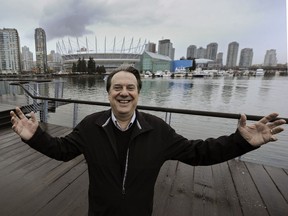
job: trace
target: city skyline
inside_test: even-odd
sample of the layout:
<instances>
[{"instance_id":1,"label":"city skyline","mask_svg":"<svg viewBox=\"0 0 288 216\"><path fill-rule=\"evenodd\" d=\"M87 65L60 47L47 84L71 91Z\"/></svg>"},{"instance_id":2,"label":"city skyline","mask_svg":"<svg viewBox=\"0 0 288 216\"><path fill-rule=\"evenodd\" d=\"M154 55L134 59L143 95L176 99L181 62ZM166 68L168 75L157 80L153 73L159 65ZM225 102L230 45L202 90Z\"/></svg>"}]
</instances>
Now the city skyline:
<instances>
[{"instance_id":1,"label":"city skyline","mask_svg":"<svg viewBox=\"0 0 288 216\"><path fill-rule=\"evenodd\" d=\"M2 3L0 10L0 23L2 28L14 28L18 30L21 47L28 46L35 56L34 30L39 27L45 30L47 37L47 51L56 50L56 43L67 37L74 38L97 37L99 41L104 41L104 38L112 42L114 37L139 38L158 44L159 40L170 39L175 49L175 60L186 55L187 47L194 45L205 48L209 43L216 42L218 46L218 53L222 51L225 63L229 43L235 41L239 42L239 51L245 48L252 48L254 52L253 64L263 64L265 56L267 50L276 49L278 63L287 63L287 22L286 11L287 6L285 0L273 1L274 0L237 1L221 0L216 2L209 0L202 1L198 0L191 1L185 0L180 4L174 0L163 0L138 2L139 7L131 7L136 1L128 0L118 2L114 0L106 1L93 1L85 0L80 2L74 1L56 1L42 2L38 4L28 3L23 4L16 0ZM239 53L237 63L239 63Z\"/></svg>"}]
</instances>

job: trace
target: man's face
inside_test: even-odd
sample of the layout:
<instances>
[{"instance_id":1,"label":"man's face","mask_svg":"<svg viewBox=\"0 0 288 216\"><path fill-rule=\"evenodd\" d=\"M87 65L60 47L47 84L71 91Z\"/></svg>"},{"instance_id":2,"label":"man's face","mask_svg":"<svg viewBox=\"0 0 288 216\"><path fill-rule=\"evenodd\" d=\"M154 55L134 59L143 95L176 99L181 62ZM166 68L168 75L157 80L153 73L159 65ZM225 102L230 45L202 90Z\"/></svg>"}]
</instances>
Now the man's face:
<instances>
[{"instance_id":1,"label":"man's face","mask_svg":"<svg viewBox=\"0 0 288 216\"><path fill-rule=\"evenodd\" d=\"M118 118L128 118L132 117L137 105L139 95L137 81L136 77L131 73L123 71L120 71L113 76L111 80L111 86L108 93L108 97L113 112L117 119Z\"/></svg>"}]
</instances>

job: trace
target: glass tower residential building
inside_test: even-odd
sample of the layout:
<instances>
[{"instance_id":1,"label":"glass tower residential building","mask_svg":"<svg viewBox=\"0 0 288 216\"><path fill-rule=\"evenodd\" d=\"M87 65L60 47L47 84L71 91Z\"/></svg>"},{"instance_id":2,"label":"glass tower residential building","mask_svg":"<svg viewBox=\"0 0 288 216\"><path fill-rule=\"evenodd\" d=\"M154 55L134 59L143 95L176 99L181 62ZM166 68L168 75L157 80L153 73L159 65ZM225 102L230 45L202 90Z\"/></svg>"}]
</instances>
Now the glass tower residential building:
<instances>
[{"instance_id":1,"label":"glass tower residential building","mask_svg":"<svg viewBox=\"0 0 288 216\"><path fill-rule=\"evenodd\" d=\"M173 44L171 43L169 39L165 39L163 40L159 40L158 47L158 54L170 57L173 61L174 60L175 50L175 48L173 48Z\"/></svg>"},{"instance_id":2,"label":"glass tower residential building","mask_svg":"<svg viewBox=\"0 0 288 216\"><path fill-rule=\"evenodd\" d=\"M45 31L41 28L36 28L34 38L35 36L35 42L36 60L36 67L38 71L38 73L47 73L47 54L46 39L46 35Z\"/></svg>"},{"instance_id":3,"label":"glass tower residential building","mask_svg":"<svg viewBox=\"0 0 288 216\"><path fill-rule=\"evenodd\" d=\"M251 48L245 48L241 50L240 56L239 67L242 68L247 68L251 67L253 58L253 49Z\"/></svg>"},{"instance_id":4,"label":"glass tower residential building","mask_svg":"<svg viewBox=\"0 0 288 216\"><path fill-rule=\"evenodd\" d=\"M277 62L276 51L275 49L269 49L271 50L267 50L265 55L264 62L263 66L277 66Z\"/></svg>"},{"instance_id":5,"label":"glass tower residential building","mask_svg":"<svg viewBox=\"0 0 288 216\"><path fill-rule=\"evenodd\" d=\"M218 44L216 43L211 43L207 45L206 50L206 57L207 59L216 60L217 53L218 49Z\"/></svg>"},{"instance_id":6,"label":"glass tower residential building","mask_svg":"<svg viewBox=\"0 0 288 216\"><path fill-rule=\"evenodd\" d=\"M187 48L187 52L186 56L187 60L189 58L196 58L197 56L197 47L195 45L191 45Z\"/></svg>"},{"instance_id":7,"label":"glass tower residential building","mask_svg":"<svg viewBox=\"0 0 288 216\"><path fill-rule=\"evenodd\" d=\"M197 58L205 58L206 56L206 49L202 47L199 47L197 50Z\"/></svg>"},{"instance_id":8,"label":"glass tower residential building","mask_svg":"<svg viewBox=\"0 0 288 216\"><path fill-rule=\"evenodd\" d=\"M23 46L25 47L22 47L22 70L25 71L31 71L33 67L33 54L29 49L27 46Z\"/></svg>"},{"instance_id":9,"label":"glass tower residential building","mask_svg":"<svg viewBox=\"0 0 288 216\"><path fill-rule=\"evenodd\" d=\"M21 72L21 62L20 45L20 41L19 37L18 32L16 29L8 28L3 28L5 29L0 29L0 73L17 73Z\"/></svg>"},{"instance_id":10,"label":"glass tower residential building","mask_svg":"<svg viewBox=\"0 0 288 216\"><path fill-rule=\"evenodd\" d=\"M234 42L229 43L228 48L226 63L226 67L235 67L237 62L238 52L239 47L239 43L238 43L234 41Z\"/></svg>"}]
</instances>

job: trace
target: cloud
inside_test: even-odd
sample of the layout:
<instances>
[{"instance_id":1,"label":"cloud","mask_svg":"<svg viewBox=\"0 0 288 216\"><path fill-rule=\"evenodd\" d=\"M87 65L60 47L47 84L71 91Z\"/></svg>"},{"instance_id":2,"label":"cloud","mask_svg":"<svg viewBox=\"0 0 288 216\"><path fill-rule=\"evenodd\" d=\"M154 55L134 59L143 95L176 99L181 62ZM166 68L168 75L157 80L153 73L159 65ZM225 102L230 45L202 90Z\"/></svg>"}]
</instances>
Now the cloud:
<instances>
[{"instance_id":1,"label":"cloud","mask_svg":"<svg viewBox=\"0 0 288 216\"><path fill-rule=\"evenodd\" d=\"M276 49L282 62L287 62L287 24L285 0L216 0L185 0L181 1L177 0L83 0L43 0L36 2L32 0L11 0L1 2L0 11L0 28L16 28L21 38L21 45L34 46L34 34L35 28L40 27L46 31L48 47L55 47L56 42L67 37L72 39L81 38L86 43L85 39L91 37L91 43L95 44L95 36L101 44L107 36L107 43L115 37L119 40L126 37L126 47L129 43L128 38L134 38L134 42L140 38L155 43L164 38L170 39L176 50L177 58L185 55L187 47L191 44L204 47L211 42L218 42L218 50L226 53L228 44L233 41L239 42L240 49L250 47L255 49L255 58L259 55L257 62L261 62L267 49ZM118 42L121 46L123 42Z\"/></svg>"},{"instance_id":2,"label":"cloud","mask_svg":"<svg viewBox=\"0 0 288 216\"><path fill-rule=\"evenodd\" d=\"M55 38L60 38L66 36L72 36L77 37L82 36L86 34L92 33L93 32L86 27L89 25L103 21L103 17L106 17L107 7L107 3L97 1L97 3L92 5L89 1L83 1L75 0L71 1L68 0L56 2L47 6L43 11L43 15L41 18L39 23L41 27L45 29L47 35L47 39L51 40Z\"/></svg>"},{"instance_id":3,"label":"cloud","mask_svg":"<svg viewBox=\"0 0 288 216\"><path fill-rule=\"evenodd\" d=\"M95 33L98 24L99 25L104 24L108 26L123 26L127 27L132 26L146 26L161 23L161 17L156 17L157 13L149 7L148 8L146 2L141 1L135 6L135 1L116 2L110 1L97 1L81 0L83 1L75 0L71 1L67 0L65 1L57 2L49 4L43 11L43 15L40 20L39 25L45 29L48 41L57 38L62 38L66 36L79 37L89 34Z\"/></svg>"}]
</instances>

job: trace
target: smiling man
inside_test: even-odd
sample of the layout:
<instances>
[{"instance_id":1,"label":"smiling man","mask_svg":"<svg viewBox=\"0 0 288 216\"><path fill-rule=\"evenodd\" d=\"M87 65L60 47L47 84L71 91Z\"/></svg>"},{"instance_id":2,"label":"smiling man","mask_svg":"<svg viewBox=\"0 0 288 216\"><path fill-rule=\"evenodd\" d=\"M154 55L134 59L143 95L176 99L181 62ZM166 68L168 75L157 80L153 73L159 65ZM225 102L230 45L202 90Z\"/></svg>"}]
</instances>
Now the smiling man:
<instances>
[{"instance_id":1,"label":"smiling man","mask_svg":"<svg viewBox=\"0 0 288 216\"><path fill-rule=\"evenodd\" d=\"M12 129L31 147L54 159L65 161L70 160L83 153L88 164L89 178L89 216L103 215L108 216L148 216L152 214L153 205L154 187L158 174L165 161L170 160L178 160L190 165L209 165L223 162L241 155L271 141L277 140L276 134L284 130L280 125L285 124L285 120L278 120L274 121L278 114L272 113L264 117L259 121L250 125L246 125L246 116L242 114L236 132L228 136L223 136L216 138L210 138L206 140L189 140L178 134L166 123L161 119L153 115L138 111L137 104L139 95L142 85L139 73L134 67L123 67L117 69L108 76L106 87L111 109L92 114L84 118L75 128L72 132L64 137L53 137L40 128L34 113L31 113L31 118L27 119L20 109L16 107L16 113L11 110Z\"/></svg>"}]
</instances>

